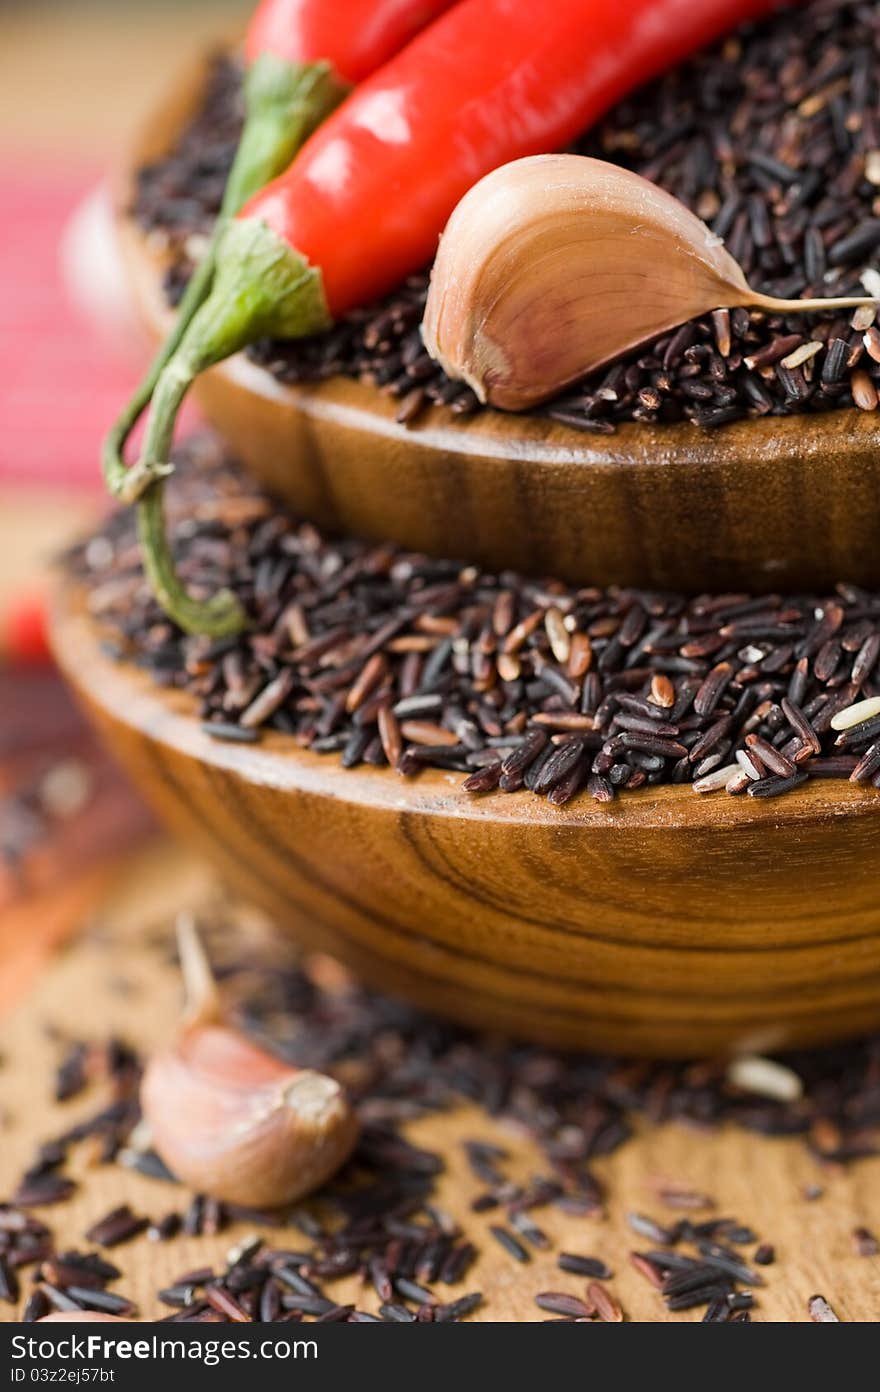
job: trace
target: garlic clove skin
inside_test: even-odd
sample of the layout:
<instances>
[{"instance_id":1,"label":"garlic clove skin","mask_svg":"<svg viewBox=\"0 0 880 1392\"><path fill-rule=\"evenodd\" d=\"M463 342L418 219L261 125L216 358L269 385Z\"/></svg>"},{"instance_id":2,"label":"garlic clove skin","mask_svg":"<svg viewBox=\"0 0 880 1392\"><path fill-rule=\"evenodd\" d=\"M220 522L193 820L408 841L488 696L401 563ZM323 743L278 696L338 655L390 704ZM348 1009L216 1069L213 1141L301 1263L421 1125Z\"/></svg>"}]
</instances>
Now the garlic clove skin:
<instances>
[{"instance_id":1,"label":"garlic clove skin","mask_svg":"<svg viewBox=\"0 0 880 1392\"><path fill-rule=\"evenodd\" d=\"M628 349L710 308L739 303L750 294L742 270L707 227L675 198L634 173L603 161L572 155L541 155L514 161L485 176L461 200L444 231L432 273L422 332L427 350L452 377L467 381L481 401L513 412L534 406Z\"/></svg>"},{"instance_id":2,"label":"garlic clove skin","mask_svg":"<svg viewBox=\"0 0 880 1392\"><path fill-rule=\"evenodd\" d=\"M165 1164L185 1183L218 1199L253 1207L276 1207L302 1197L331 1177L350 1155L358 1135L358 1122L336 1080L308 1069L296 1069L269 1054L224 1023L195 1023L185 1029L173 1047L155 1056L148 1065L141 1085L141 1104L156 1149Z\"/></svg>"},{"instance_id":3,"label":"garlic clove skin","mask_svg":"<svg viewBox=\"0 0 880 1392\"><path fill-rule=\"evenodd\" d=\"M785 300L754 291L718 237L673 196L632 172L601 160L563 154L528 157L499 168L474 185L457 206L444 232L432 273L421 333L427 350L451 377L468 382L481 402L512 411L527 409L555 395L590 372L668 330L716 308L744 306L783 313L824 311L876 304L866 296Z\"/></svg>"}]
</instances>

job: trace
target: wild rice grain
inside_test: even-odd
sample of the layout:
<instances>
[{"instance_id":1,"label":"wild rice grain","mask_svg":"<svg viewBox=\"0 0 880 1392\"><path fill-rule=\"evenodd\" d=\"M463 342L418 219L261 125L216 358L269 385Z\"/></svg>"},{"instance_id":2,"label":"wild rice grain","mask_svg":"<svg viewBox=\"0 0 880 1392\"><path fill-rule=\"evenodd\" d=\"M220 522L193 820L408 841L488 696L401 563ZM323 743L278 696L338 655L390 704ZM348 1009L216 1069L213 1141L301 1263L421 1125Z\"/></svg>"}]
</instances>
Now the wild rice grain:
<instances>
[{"instance_id":1,"label":"wild rice grain","mask_svg":"<svg viewBox=\"0 0 880 1392\"><path fill-rule=\"evenodd\" d=\"M638 1235L663 1246L673 1246L676 1240L676 1235L675 1231L657 1222L648 1216L631 1212L626 1218L630 1227Z\"/></svg>"},{"instance_id":2,"label":"wild rice grain","mask_svg":"<svg viewBox=\"0 0 880 1392\"><path fill-rule=\"evenodd\" d=\"M124 1243L144 1232L149 1225L150 1220L146 1217L136 1216L127 1204L112 1210L87 1230L85 1234L87 1240L111 1248Z\"/></svg>"},{"instance_id":3,"label":"wild rice grain","mask_svg":"<svg viewBox=\"0 0 880 1392\"><path fill-rule=\"evenodd\" d=\"M865 1257L873 1257L880 1254L880 1243L874 1233L864 1226L858 1226L853 1231L853 1243L857 1255Z\"/></svg>"},{"instance_id":4,"label":"wild rice grain","mask_svg":"<svg viewBox=\"0 0 880 1392\"><path fill-rule=\"evenodd\" d=\"M572 1294L548 1291L537 1294L534 1298L536 1305L544 1311L566 1317L583 1319L590 1318L593 1312L593 1307L580 1298Z\"/></svg>"},{"instance_id":5,"label":"wild rice grain","mask_svg":"<svg viewBox=\"0 0 880 1392\"><path fill-rule=\"evenodd\" d=\"M0 1252L0 1299L10 1304L16 1304L19 1298L19 1285L18 1280L14 1272L10 1267L5 1257Z\"/></svg>"},{"instance_id":6,"label":"wild rice grain","mask_svg":"<svg viewBox=\"0 0 880 1392\"><path fill-rule=\"evenodd\" d=\"M726 788L731 780L739 775L740 768L738 764L726 765L710 772L694 781L693 786L694 791L701 794L718 792Z\"/></svg>"},{"instance_id":7,"label":"wild rice grain","mask_svg":"<svg viewBox=\"0 0 880 1392\"><path fill-rule=\"evenodd\" d=\"M880 716L880 696L875 696L850 705L839 711L832 717L830 724L832 729L839 732L846 732L875 718Z\"/></svg>"},{"instance_id":8,"label":"wild rice grain","mask_svg":"<svg viewBox=\"0 0 880 1392\"><path fill-rule=\"evenodd\" d=\"M858 762L850 775L850 781L854 783L865 782L874 777L880 769L880 740L871 745Z\"/></svg>"},{"instance_id":9,"label":"wild rice grain","mask_svg":"<svg viewBox=\"0 0 880 1392\"><path fill-rule=\"evenodd\" d=\"M69 1285L65 1288L68 1295L77 1301L82 1308L115 1315L126 1318L133 1317L136 1312L136 1306L126 1298L111 1292L73 1285Z\"/></svg>"},{"instance_id":10,"label":"wild rice grain","mask_svg":"<svg viewBox=\"0 0 880 1392\"><path fill-rule=\"evenodd\" d=\"M756 798L767 799L783 795L804 784L810 776L806 771L787 778L775 777L762 779L756 782L751 783L746 790L749 796Z\"/></svg>"},{"instance_id":11,"label":"wild rice grain","mask_svg":"<svg viewBox=\"0 0 880 1392\"><path fill-rule=\"evenodd\" d=\"M605 1262L598 1258L563 1252L557 1257L557 1264L560 1269L566 1272L602 1280L610 1279L614 1275Z\"/></svg>"},{"instance_id":12,"label":"wild rice grain","mask_svg":"<svg viewBox=\"0 0 880 1392\"><path fill-rule=\"evenodd\" d=\"M204 733L217 740L239 743L253 743L259 740L259 731L255 728L249 728L239 725L220 721L212 720L203 722L201 728Z\"/></svg>"},{"instance_id":13,"label":"wild rice grain","mask_svg":"<svg viewBox=\"0 0 880 1392\"><path fill-rule=\"evenodd\" d=\"M39 1287L31 1293L26 1302L22 1314L22 1323L37 1322L50 1312L51 1308L50 1303L44 1291Z\"/></svg>"},{"instance_id":14,"label":"wild rice grain","mask_svg":"<svg viewBox=\"0 0 880 1392\"><path fill-rule=\"evenodd\" d=\"M630 1261L634 1268L657 1290L661 1290L663 1285L663 1271L661 1267L640 1253L630 1252Z\"/></svg>"},{"instance_id":15,"label":"wild rice grain","mask_svg":"<svg viewBox=\"0 0 880 1392\"><path fill-rule=\"evenodd\" d=\"M733 1060L728 1066L726 1076L729 1084L744 1091L788 1103L796 1102L803 1094L803 1082L794 1070L776 1061L754 1055L745 1055Z\"/></svg>"},{"instance_id":16,"label":"wild rice grain","mask_svg":"<svg viewBox=\"0 0 880 1392\"><path fill-rule=\"evenodd\" d=\"M865 369L860 369L852 373L850 380L850 387L854 403L860 409L864 411L874 411L878 404L878 391L874 382Z\"/></svg>"},{"instance_id":17,"label":"wild rice grain","mask_svg":"<svg viewBox=\"0 0 880 1392\"><path fill-rule=\"evenodd\" d=\"M766 768L784 778L790 778L798 772L795 764L780 751L776 749L766 740L756 734L749 734L746 738L746 743L750 751L757 756Z\"/></svg>"},{"instance_id":18,"label":"wild rice grain","mask_svg":"<svg viewBox=\"0 0 880 1392\"><path fill-rule=\"evenodd\" d=\"M461 1320L474 1311L484 1301L481 1292L475 1292L461 1297L455 1301L443 1306L438 1306L435 1313L435 1322L452 1322Z\"/></svg>"},{"instance_id":19,"label":"wild rice grain","mask_svg":"<svg viewBox=\"0 0 880 1392\"><path fill-rule=\"evenodd\" d=\"M595 1309L601 1322L622 1322L624 1317L622 1307L604 1286L597 1281L590 1281L587 1287L587 1300Z\"/></svg>"},{"instance_id":20,"label":"wild rice grain","mask_svg":"<svg viewBox=\"0 0 880 1392\"><path fill-rule=\"evenodd\" d=\"M811 1318L814 1322L840 1322L838 1317L824 1296L817 1294L811 1297L808 1302L808 1311Z\"/></svg>"},{"instance_id":21,"label":"wild rice grain","mask_svg":"<svg viewBox=\"0 0 880 1392\"><path fill-rule=\"evenodd\" d=\"M524 1264L530 1262L531 1256L527 1249L506 1229L499 1225L494 1225L489 1228L490 1233L501 1246L518 1262Z\"/></svg>"}]
</instances>

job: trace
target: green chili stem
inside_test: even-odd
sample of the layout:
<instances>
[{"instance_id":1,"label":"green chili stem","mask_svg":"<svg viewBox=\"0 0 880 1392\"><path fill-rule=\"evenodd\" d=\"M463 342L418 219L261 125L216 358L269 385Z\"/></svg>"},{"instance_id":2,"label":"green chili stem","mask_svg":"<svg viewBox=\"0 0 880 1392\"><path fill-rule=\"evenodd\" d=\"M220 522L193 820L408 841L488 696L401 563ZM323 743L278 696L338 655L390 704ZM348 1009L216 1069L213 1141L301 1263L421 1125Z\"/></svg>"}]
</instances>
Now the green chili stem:
<instances>
[{"instance_id":1,"label":"green chili stem","mask_svg":"<svg viewBox=\"0 0 880 1392\"><path fill-rule=\"evenodd\" d=\"M188 389L198 374L263 335L297 338L329 327L330 321L320 273L263 222L246 216L228 223L219 242L213 288L184 331L175 352L157 379L141 457L133 468L126 470L120 492L124 502L139 502L139 528L145 567L158 599L168 616L186 631L224 638L242 629L246 620L237 598L226 590L203 602L188 595L179 580L165 531L162 501L163 480L171 470L169 460L177 414Z\"/></svg>"},{"instance_id":2,"label":"green chili stem","mask_svg":"<svg viewBox=\"0 0 880 1392\"><path fill-rule=\"evenodd\" d=\"M163 369L178 347L188 324L208 293L213 278L216 247L213 239L204 258L198 265L189 281L178 309L178 315L174 325L146 375L106 436L103 447L102 460L105 484L114 497L121 498L125 493L127 470L124 460L125 446L143 411L150 402Z\"/></svg>"},{"instance_id":3,"label":"green chili stem","mask_svg":"<svg viewBox=\"0 0 880 1392\"><path fill-rule=\"evenodd\" d=\"M228 223L252 195L287 168L300 146L345 94L345 87L334 75L330 63L292 64L266 53L250 66L244 85L246 120L225 189L222 205L205 255L194 271L179 306L175 323L149 370L106 437L101 460L108 490L120 500L132 495L124 458L125 446L141 414L153 396L163 370L176 353L193 318L209 294L214 277L218 250Z\"/></svg>"},{"instance_id":4,"label":"green chili stem","mask_svg":"<svg viewBox=\"0 0 880 1392\"><path fill-rule=\"evenodd\" d=\"M165 529L162 482L157 480L145 493L138 504L138 530L142 548L144 566L157 599L164 610L186 632L218 638L233 636L246 626L246 613L233 591L223 589L204 601L189 596L179 579Z\"/></svg>"}]
</instances>

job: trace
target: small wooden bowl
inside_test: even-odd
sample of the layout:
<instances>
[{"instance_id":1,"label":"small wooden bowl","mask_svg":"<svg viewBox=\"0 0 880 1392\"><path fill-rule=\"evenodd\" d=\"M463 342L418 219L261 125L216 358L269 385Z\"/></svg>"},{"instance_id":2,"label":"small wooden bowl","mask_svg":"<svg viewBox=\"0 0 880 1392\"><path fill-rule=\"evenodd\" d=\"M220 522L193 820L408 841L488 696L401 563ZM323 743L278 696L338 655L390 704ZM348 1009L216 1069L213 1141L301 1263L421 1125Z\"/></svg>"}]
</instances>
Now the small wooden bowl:
<instances>
[{"instance_id":1,"label":"small wooden bowl","mask_svg":"<svg viewBox=\"0 0 880 1392\"><path fill-rule=\"evenodd\" d=\"M619 583L688 590L826 590L842 578L872 587L880 584L880 414L846 410L824 415L741 421L710 433L691 426L623 426L611 437L595 437L536 417L486 412L467 422L436 406L409 429L394 422L397 404L368 385L340 378L310 387L286 387L242 356L203 376L197 390L203 409L251 470L298 514L330 529L398 543L434 554L462 556L496 569L509 567L583 583ZM131 150L117 187L118 226L134 297L149 330L158 341L172 320L161 289L162 261L129 216L134 170L166 150L199 101L207 71L204 62L176 83Z\"/></svg>"},{"instance_id":2,"label":"small wooden bowl","mask_svg":"<svg viewBox=\"0 0 880 1392\"><path fill-rule=\"evenodd\" d=\"M763 802L674 788L640 791L602 808L585 797L559 810L527 793L469 799L456 775L427 770L417 781L403 781L390 769L343 770L335 758L302 752L290 737L270 734L259 746L216 742L202 732L187 695L162 690L140 671L108 660L79 596L60 594L53 623L56 656L102 734L162 818L215 861L222 874L301 942L337 955L367 981L454 1020L555 1044L658 1056L708 1055L735 1048L771 1049L853 1035L880 1027L880 899L875 891L880 838L880 793L846 784L817 781L777 801Z\"/></svg>"}]
</instances>

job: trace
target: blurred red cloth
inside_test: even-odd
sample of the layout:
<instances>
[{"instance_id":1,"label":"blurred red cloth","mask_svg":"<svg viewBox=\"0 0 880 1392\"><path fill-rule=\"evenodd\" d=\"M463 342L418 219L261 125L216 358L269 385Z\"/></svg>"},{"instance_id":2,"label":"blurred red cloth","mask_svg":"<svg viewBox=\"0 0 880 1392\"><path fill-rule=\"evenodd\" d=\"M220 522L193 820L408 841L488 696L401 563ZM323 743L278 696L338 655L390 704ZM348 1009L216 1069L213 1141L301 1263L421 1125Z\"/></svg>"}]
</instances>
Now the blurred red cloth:
<instances>
[{"instance_id":1,"label":"blurred red cloth","mask_svg":"<svg viewBox=\"0 0 880 1392\"><path fill-rule=\"evenodd\" d=\"M100 487L98 452L101 435L134 381L133 366L115 363L70 302L62 282L58 251L61 235L72 212L101 175L96 169L54 170L0 169L5 195L4 257L0 263L0 302L3 306L4 330L0 338L0 482L73 484L96 490Z\"/></svg>"},{"instance_id":2,"label":"blurred red cloth","mask_svg":"<svg viewBox=\"0 0 880 1392\"><path fill-rule=\"evenodd\" d=\"M59 250L71 216L101 181L102 170L91 167L29 169L22 164L0 168L4 202L3 258L0 262L0 303L4 312L0 339L0 486L9 482L74 486L100 491L99 450L103 434L135 384L146 351L122 311L115 347L76 304L64 279ZM91 268L84 273L113 280L109 251L96 234Z\"/></svg>"}]
</instances>

